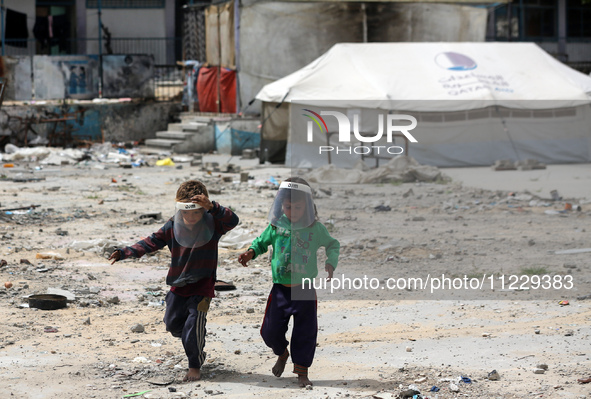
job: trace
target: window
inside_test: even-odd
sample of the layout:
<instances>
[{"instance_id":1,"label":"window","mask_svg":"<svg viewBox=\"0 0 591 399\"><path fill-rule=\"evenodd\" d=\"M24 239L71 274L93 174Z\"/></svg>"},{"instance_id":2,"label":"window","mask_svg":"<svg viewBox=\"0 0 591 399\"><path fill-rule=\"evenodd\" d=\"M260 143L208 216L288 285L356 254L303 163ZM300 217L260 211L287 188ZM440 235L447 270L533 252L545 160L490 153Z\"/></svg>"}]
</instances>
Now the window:
<instances>
[{"instance_id":1,"label":"window","mask_svg":"<svg viewBox=\"0 0 591 399\"><path fill-rule=\"evenodd\" d=\"M557 36L557 0L523 0L523 34L524 38L552 38Z\"/></svg>"},{"instance_id":2,"label":"window","mask_svg":"<svg viewBox=\"0 0 591 399\"><path fill-rule=\"evenodd\" d=\"M591 3L589 2L583 5L583 0L567 0L567 37L574 38L591 37Z\"/></svg>"},{"instance_id":3,"label":"window","mask_svg":"<svg viewBox=\"0 0 591 399\"><path fill-rule=\"evenodd\" d=\"M495 10L495 35L497 40L510 39L508 38L515 39L519 38L519 24L517 16L518 7L512 7L511 11L507 5L503 5Z\"/></svg>"},{"instance_id":4,"label":"window","mask_svg":"<svg viewBox=\"0 0 591 399\"><path fill-rule=\"evenodd\" d=\"M165 0L100 0L101 8L165 8ZM86 0L86 8L98 8L99 0Z\"/></svg>"},{"instance_id":5,"label":"window","mask_svg":"<svg viewBox=\"0 0 591 399\"><path fill-rule=\"evenodd\" d=\"M537 40L547 38L556 38L557 34L557 17L558 13L557 8L558 0L522 0L521 2L516 1L510 5L504 5L495 9L495 36L496 40L506 40L510 39L525 40Z\"/></svg>"}]
</instances>

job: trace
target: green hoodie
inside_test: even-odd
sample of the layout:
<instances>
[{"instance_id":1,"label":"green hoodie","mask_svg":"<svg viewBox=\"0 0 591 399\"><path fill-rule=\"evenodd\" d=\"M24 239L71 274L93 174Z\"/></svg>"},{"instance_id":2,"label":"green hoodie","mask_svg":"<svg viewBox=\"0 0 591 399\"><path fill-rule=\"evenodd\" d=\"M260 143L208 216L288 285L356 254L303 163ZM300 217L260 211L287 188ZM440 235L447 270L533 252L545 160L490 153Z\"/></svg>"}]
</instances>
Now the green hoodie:
<instances>
[{"instance_id":1,"label":"green hoodie","mask_svg":"<svg viewBox=\"0 0 591 399\"><path fill-rule=\"evenodd\" d=\"M253 259L266 252L269 245L273 245L272 269L273 283L284 284L301 284L303 278L315 278L318 274L317 259L316 254L319 247L325 247L327 258L326 263L336 269L340 248L340 244L336 239L332 238L324 225L316 220L311 226L301 229L291 230L291 223L284 214L277 222L275 226L270 224L262 234L254 240L250 247L254 252Z\"/></svg>"}]
</instances>

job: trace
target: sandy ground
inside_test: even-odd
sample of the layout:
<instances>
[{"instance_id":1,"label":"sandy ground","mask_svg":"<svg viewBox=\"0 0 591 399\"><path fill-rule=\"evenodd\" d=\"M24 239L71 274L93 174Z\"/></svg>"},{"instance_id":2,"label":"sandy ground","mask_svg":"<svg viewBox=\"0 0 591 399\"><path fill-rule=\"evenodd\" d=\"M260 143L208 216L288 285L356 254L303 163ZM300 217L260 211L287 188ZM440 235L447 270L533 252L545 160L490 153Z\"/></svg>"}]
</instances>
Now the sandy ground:
<instances>
[{"instance_id":1,"label":"sandy ground","mask_svg":"<svg viewBox=\"0 0 591 399\"><path fill-rule=\"evenodd\" d=\"M412 387L428 398L591 398L591 384L577 384L577 379L590 377L591 289L590 252L560 254L555 251L591 248L589 165L550 166L546 171L491 172L489 168L443 170L454 178L447 184L422 183L346 185L315 184L320 217L343 246L336 278L360 284L364 279L378 285L372 288L319 289L319 343L310 375L314 389L299 388L289 363L283 378L272 377L270 370L275 359L258 334L271 281L268 258L262 256L245 269L236 262L237 255L267 225L266 214L276 191L264 180L287 178L291 170L232 158L254 177L247 183L238 183L238 175L204 171L185 162L181 167L97 168L93 163L33 170L35 164L18 163L0 179L0 209L39 205L34 211L0 216L0 256L7 264L0 267L0 281L11 281L14 287L0 290L0 390L2 397L35 398L117 398L140 393L146 398L204 397L267 398L393 398ZM141 260L128 260L111 265L105 260L113 246L130 244L158 229L173 212L173 197L180 182L190 178L202 179L214 193L211 198L234 209L242 221L220 251L218 278L236 284L236 291L218 292L208 315L207 359L201 382L181 383L187 364L180 341L165 333L162 301L167 290L164 280L170 256L165 250ZM76 296L65 309L49 311L28 308L26 296L46 292L49 287L65 290ZM411 278L433 279L442 277L483 285L482 289L443 288L432 293L428 287L385 288L388 278L400 284ZM566 200L550 202L551 189L557 189ZM551 283L548 289L532 288L546 276ZM9 180L16 177L45 178L22 183ZM59 254L59 260L37 258L49 252ZM567 200L582 210L564 211ZM488 380L487 375L496 369L501 380ZM548 367L542 375L533 372L540 364ZM141 215L162 213L158 220ZM571 281L572 289L556 289ZM131 331L139 323L145 331ZM466 376L472 383L457 381Z\"/></svg>"}]
</instances>

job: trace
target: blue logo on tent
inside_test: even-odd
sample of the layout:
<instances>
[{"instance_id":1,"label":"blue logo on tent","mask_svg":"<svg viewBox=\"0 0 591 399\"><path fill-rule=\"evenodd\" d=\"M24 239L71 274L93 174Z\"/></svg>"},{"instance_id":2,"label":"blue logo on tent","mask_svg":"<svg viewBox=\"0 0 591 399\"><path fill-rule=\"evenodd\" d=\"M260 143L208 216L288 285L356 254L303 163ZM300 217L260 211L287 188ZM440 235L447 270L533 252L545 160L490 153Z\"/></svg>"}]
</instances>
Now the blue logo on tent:
<instances>
[{"instance_id":1,"label":"blue logo on tent","mask_svg":"<svg viewBox=\"0 0 591 399\"><path fill-rule=\"evenodd\" d=\"M451 52L445 52L437 55L435 59L436 64L442 68L449 70L456 71L466 71L475 69L477 66L476 62L468 56L459 53Z\"/></svg>"}]
</instances>

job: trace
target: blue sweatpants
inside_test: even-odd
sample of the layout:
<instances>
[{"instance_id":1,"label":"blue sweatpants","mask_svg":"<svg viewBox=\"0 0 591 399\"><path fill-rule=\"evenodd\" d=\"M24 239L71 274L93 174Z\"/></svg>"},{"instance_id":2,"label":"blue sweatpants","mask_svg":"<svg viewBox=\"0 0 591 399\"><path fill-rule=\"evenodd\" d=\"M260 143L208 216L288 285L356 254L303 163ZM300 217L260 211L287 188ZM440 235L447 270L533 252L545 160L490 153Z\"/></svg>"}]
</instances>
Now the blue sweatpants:
<instances>
[{"instance_id":1,"label":"blue sweatpants","mask_svg":"<svg viewBox=\"0 0 591 399\"><path fill-rule=\"evenodd\" d=\"M293 316L294 322L292 331L290 353L296 370L302 367L306 368L312 365L316 347L318 330L317 317L317 307L316 294L313 288L309 290L304 290L300 287L289 287L279 284L274 284L270 293L261 330L261 335L266 345L270 347L277 356L283 355L289 343L286 338L286 334L290 317ZM299 290L297 294L298 299L305 296L306 300L292 300L292 289Z\"/></svg>"},{"instance_id":2,"label":"blue sweatpants","mask_svg":"<svg viewBox=\"0 0 591 399\"><path fill-rule=\"evenodd\" d=\"M211 298L202 296L196 296L184 297L169 291L166 296L166 310L164 318L164 322L168 331L175 337L180 337L188 359L189 368L195 368L199 369L205 360L206 353L204 352L206 329L206 316L210 304Z\"/></svg>"}]
</instances>

